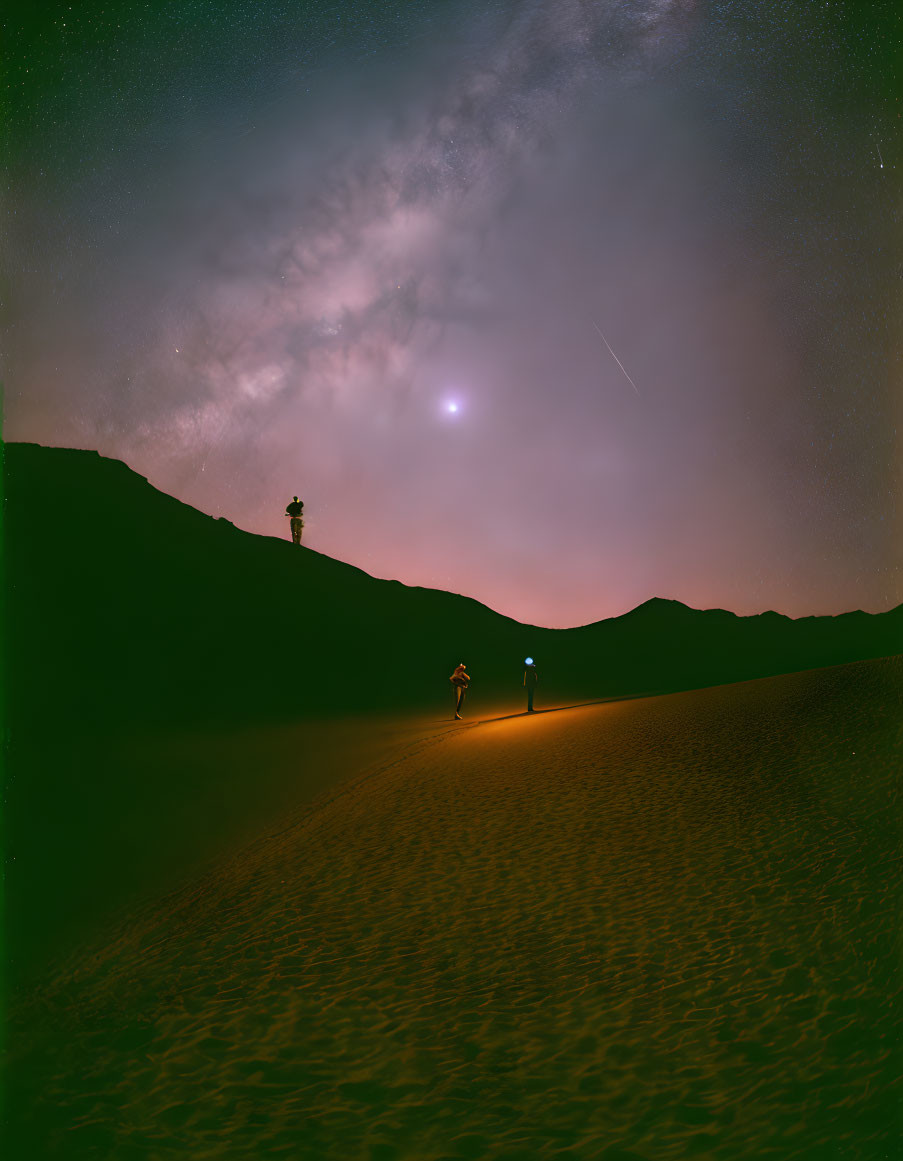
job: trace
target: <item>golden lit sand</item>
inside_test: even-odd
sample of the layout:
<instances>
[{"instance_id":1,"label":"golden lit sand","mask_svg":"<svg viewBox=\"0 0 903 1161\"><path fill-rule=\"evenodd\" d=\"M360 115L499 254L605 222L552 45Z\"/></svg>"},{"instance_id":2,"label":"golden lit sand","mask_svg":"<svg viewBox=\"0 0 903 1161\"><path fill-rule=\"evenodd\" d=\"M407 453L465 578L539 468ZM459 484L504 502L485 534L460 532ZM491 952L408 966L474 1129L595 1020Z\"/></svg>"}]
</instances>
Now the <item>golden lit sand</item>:
<instances>
[{"instance_id":1,"label":"golden lit sand","mask_svg":"<svg viewBox=\"0 0 903 1161\"><path fill-rule=\"evenodd\" d=\"M216 872L134 915L111 942L78 955L20 1006L13 1028L20 1159L324 1158L382 1161L686 1158L868 1161L900 1156L899 926L900 836L897 803L903 663L896 658L681 694L474 723L417 744L224 861Z\"/></svg>"}]
</instances>

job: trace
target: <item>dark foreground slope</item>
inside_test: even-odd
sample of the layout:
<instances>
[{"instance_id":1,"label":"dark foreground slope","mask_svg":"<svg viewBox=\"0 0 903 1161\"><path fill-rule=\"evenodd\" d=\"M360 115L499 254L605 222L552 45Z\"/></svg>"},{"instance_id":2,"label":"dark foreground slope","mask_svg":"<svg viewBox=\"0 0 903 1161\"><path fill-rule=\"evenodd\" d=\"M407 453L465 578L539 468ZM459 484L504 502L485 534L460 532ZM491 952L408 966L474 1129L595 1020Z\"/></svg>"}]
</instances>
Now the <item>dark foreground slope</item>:
<instances>
[{"instance_id":1,"label":"dark foreground slope","mask_svg":"<svg viewBox=\"0 0 903 1161\"><path fill-rule=\"evenodd\" d=\"M12 1157L38 1161L249 1160L479 1161L883 1161L900 1157L901 1020L898 933L901 661L891 659L671 695L510 718L451 731L429 748L416 748L241 850L226 853L212 873L132 916L117 932L69 962L13 1013Z\"/></svg>"},{"instance_id":2,"label":"dark foreground slope","mask_svg":"<svg viewBox=\"0 0 903 1161\"><path fill-rule=\"evenodd\" d=\"M9 723L15 730L111 729L140 722L280 719L388 708L445 707L450 669L463 657L475 676L472 699L490 700L520 687L523 655L538 657L546 700L689 688L903 652L903 607L880 616L854 612L831 618L789 619L774 613L744 619L723 611L698 612L672 601L651 601L623 617L564 632L521 625L466 597L374 579L360 570L283 541L242 532L160 493L125 465L88 452L11 443L5 446L6 613Z\"/></svg>"}]
</instances>

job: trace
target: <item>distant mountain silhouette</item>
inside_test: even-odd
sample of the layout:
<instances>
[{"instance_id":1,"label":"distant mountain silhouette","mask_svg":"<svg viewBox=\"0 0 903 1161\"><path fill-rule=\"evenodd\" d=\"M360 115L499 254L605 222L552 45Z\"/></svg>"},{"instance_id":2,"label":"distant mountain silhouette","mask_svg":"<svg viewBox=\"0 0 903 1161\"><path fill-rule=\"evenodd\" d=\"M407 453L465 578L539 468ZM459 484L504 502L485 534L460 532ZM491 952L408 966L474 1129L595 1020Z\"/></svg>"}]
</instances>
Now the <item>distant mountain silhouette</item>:
<instances>
[{"instance_id":1,"label":"distant mountain silhouette","mask_svg":"<svg viewBox=\"0 0 903 1161\"><path fill-rule=\"evenodd\" d=\"M592 698L693 688L903 652L903 606L883 614L854 613L794 620L772 612L745 618L721 610L695 611L675 601L652 599L624 616L565 631L525 626L466 597L382 580L289 541L246 533L159 492L124 464L90 452L13 443L5 445L5 569L7 724L15 730L114 729L140 723L278 718L450 705L448 674L464 659L474 677L469 704L519 691L525 654L538 659L542 699Z\"/></svg>"}]
</instances>

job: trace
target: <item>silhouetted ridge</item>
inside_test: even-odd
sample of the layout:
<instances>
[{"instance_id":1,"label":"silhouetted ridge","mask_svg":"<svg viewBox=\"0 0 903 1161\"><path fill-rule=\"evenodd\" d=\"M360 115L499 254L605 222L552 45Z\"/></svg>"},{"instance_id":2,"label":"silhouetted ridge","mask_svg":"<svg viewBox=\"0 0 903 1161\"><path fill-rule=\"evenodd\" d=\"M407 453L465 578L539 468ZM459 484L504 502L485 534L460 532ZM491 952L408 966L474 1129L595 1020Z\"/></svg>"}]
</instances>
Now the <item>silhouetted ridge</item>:
<instances>
[{"instance_id":1,"label":"silhouetted ridge","mask_svg":"<svg viewBox=\"0 0 903 1161\"><path fill-rule=\"evenodd\" d=\"M651 598L625 614L611 620L624 620L629 619L632 624L658 622L664 623L683 617L696 615L698 611L691 608L679 601L661 598ZM724 612L721 610L710 610L710 612ZM598 624L606 622L595 622Z\"/></svg>"},{"instance_id":2,"label":"silhouetted ridge","mask_svg":"<svg viewBox=\"0 0 903 1161\"><path fill-rule=\"evenodd\" d=\"M85 451L7 443L5 450L6 591L10 725L40 727L50 713L56 726L112 729L135 721L259 718L432 705L445 710L450 699L448 674L462 658L474 676L471 698L518 692L526 653L538 657L542 698L595 697L689 688L903 652L903 607L881 615L855 614L793 621L774 612L746 618L721 610L695 611L676 601L652 599L624 616L566 631L524 626L467 597L373 578L359 569L283 540L242 532L225 519L214 519L159 491L122 463Z\"/></svg>"}]
</instances>

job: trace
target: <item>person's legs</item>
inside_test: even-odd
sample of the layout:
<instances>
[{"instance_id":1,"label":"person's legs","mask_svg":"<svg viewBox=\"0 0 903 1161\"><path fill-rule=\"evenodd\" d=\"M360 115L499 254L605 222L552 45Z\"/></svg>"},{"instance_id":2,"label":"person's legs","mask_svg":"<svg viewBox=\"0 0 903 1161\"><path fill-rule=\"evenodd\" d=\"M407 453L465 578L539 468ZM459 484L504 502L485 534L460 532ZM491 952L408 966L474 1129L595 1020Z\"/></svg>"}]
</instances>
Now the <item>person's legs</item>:
<instances>
[{"instance_id":1,"label":"person's legs","mask_svg":"<svg viewBox=\"0 0 903 1161\"><path fill-rule=\"evenodd\" d=\"M456 694L455 717L460 718L461 716L460 711L463 705L465 693L465 687L461 686L456 686Z\"/></svg>"},{"instance_id":2,"label":"person's legs","mask_svg":"<svg viewBox=\"0 0 903 1161\"><path fill-rule=\"evenodd\" d=\"M533 702L534 690L532 686L527 687L528 708L528 712L533 712Z\"/></svg>"}]
</instances>

